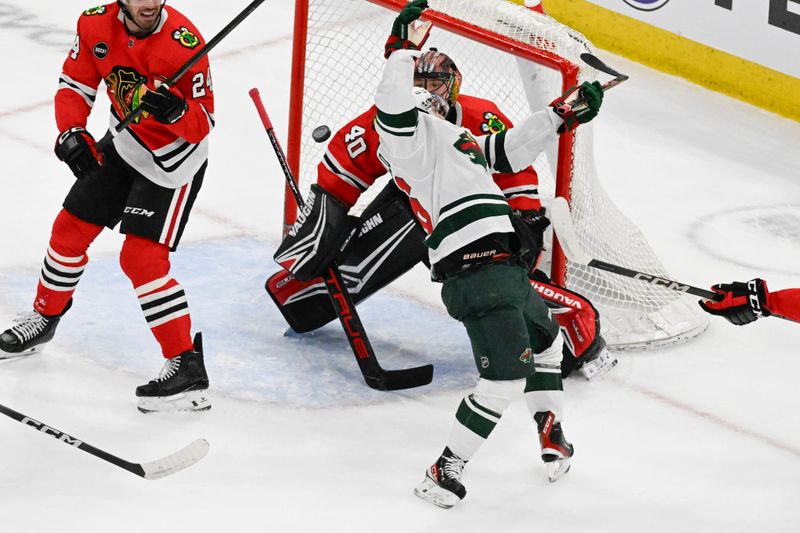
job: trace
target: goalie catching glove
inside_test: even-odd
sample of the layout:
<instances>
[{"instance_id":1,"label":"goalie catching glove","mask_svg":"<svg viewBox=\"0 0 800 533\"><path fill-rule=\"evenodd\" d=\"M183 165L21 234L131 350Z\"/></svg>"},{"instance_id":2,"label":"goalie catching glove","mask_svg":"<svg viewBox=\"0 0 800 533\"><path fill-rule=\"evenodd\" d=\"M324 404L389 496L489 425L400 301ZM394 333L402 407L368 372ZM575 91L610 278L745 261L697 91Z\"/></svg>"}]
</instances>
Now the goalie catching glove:
<instances>
[{"instance_id":1,"label":"goalie catching glove","mask_svg":"<svg viewBox=\"0 0 800 533\"><path fill-rule=\"evenodd\" d=\"M305 205L298 214L298 218L278 248L274 256L275 261L300 280L307 281L320 276L326 271L335 259L354 225L356 218L348 216L348 207L317 184L313 184Z\"/></svg>"},{"instance_id":2,"label":"goalie catching glove","mask_svg":"<svg viewBox=\"0 0 800 533\"><path fill-rule=\"evenodd\" d=\"M558 129L558 133L570 132L582 124L587 123L597 116L603 100L603 91L602 86L598 81L582 83L579 87L572 86L560 97L554 100L550 105L556 114L563 119L563 123Z\"/></svg>"},{"instance_id":3,"label":"goalie catching glove","mask_svg":"<svg viewBox=\"0 0 800 533\"><path fill-rule=\"evenodd\" d=\"M745 325L763 317L770 316L771 312L767 309L769 293L766 282L758 277L745 283L741 282L735 282L728 284L718 284L711 287L713 291L723 295L724 299L718 302L710 301L700 301L699 305L707 312L713 315L722 316L731 323L737 325Z\"/></svg>"},{"instance_id":4,"label":"goalie catching glove","mask_svg":"<svg viewBox=\"0 0 800 533\"><path fill-rule=\"evenodd\" d=\"M419 19L423 11L428 8L428 4L427 0L412 0L404 7L395 20L392 27L391 33L385 45L385 58L388 58L394 51L404 49L420 50L429 35L431 23L427 22L413 23Z\"/></svg>"}]
</instances>

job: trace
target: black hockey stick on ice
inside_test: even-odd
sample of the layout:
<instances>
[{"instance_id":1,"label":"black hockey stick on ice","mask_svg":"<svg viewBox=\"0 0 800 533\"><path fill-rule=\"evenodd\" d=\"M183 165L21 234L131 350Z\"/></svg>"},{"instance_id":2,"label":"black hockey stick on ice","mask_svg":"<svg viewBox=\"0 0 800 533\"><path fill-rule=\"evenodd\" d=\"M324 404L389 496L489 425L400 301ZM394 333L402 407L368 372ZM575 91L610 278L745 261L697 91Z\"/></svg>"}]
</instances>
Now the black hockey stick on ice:
<instances>
[{"instance_id":1,"label":"black hockey stick on ice","mask_svg":"<svg viewBox=\"0 0 800 533\"><path fill-rule=\"evenodd\" d=\"M551 221L559 243L566 257L572 262L610 272L676 291L690 294L714 301L720 301L724 298L721 294L664 278L602 261L591 257L581 246L570 214L569 207L565 199L561 197L556 197L551 204L547 214Z\"/></svg>"},{"instance_id":2,"label":"black hockey stick on ice","mask_svg":"<svg viewBox=\"0 0 800 533\"><path fill-rule=\"evenodd\" d=\"M397 390L417 387L429 384L432 380L434 366L430 364L423 366L399 370L385 370L380 365L350 295L347 290L337 265L333 263L323 277L335 310L363 376L369 387L379 390ZM303 208L305 203L286 160L285 155L275 135L273 127L257 89L253 88L249 91L267 133L285 176L287 184L291 191L299 208Z\"/></svg>"},{"instance_id":3,"label":"black hockey stick on ice","mask_svg":"<svg viewBox=\"0 0 800 533\"><path fill-rule=\"evenodd\" d=\"M72 436L0 404L0 413L20 422L69 445L81 450L143 478L151 480L171 475L196 463L206 455L209 449L209 443L203 439L198 439L180 450L166 457L146 463L132 463L88 444Z\"/></svg>"},{"instance_id":4,"label":"black hockey stick on ice","mask_svg":"<svg viewBox=\"0 0 800 533\"><path fill-rule=\"evenodd\" d=\"M266 0L253 0L249 5L215 36L203 46L174 74L163 83L169 87L173 85L191 68L201 59L205 56L236 27ZM97 150L102 152L114 138L139 117L144 111L144 107L139 106L122 119L123 120L112 129L108 131L104 137L97 143Z\"/></svg>"}]
</instances>

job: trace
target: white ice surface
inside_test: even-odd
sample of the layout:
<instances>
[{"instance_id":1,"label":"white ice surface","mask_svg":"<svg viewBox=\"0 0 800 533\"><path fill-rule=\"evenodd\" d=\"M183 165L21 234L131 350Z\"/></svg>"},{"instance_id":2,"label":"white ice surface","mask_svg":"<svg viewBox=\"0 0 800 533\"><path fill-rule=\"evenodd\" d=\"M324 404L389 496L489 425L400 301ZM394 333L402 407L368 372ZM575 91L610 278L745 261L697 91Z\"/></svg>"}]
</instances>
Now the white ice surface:
<instances>
[{"instance_id":1,"label":"white ice surface","mask_svg":"<svg viewBox=\"0 0 800 533\"><path fill-rule=\"evenodd\" d=\"M717 319L703 336L685 345L650 352L621 354L619 367L597 383L568 379L566 432L577 448L572 471L555 485L547 483L533 426L521 401L511 407L492 437L466 469L467 500L445 512L412 496L412 489L444 445L457 403L476 377L467 339L460 325L447 317L424 270L417 269L359 308L382 363L389 369L434 362L434 383L426 388L395 393L374 392L364 385L345 341L334 323L311 337L283 337L283 321L262 288L280 232L283 178L246 90L258 86L282 139L286 131L293 3L275 0L264 4L212 53L217 111L209 171L179 252L173 256L173 273L188 290L195 328L204 331L214 406L208 414L144 416L135 410L134 387L155 376L162 362L116 258L121 236L107 231L91 248L92 263L56 338L42 355L0 363L0 403L129 460L143 462L167 455L200 436L211 441L211 453L194 467L162 480L148 482L0 416L0 532L217 532L221 531L474 532L800 532L800 400L797 393L799 325L771 318L741 329ZM608 54L605 58L632 79L609 95L596 126L597 161L605 185L622 209L642 228L674 279L697 285L763 276L773 289L800 285L800 125ZM0 322L29 308L53 218L73 178L53 154L52 98L78 13L89 5L75 0L36 2L0 1L0 158L3 168L0 205ZM173 1L211 38L245 4ZM100 98L90 128L99 138L104 131L107 103Z\"/></svg>"}]
</instances>

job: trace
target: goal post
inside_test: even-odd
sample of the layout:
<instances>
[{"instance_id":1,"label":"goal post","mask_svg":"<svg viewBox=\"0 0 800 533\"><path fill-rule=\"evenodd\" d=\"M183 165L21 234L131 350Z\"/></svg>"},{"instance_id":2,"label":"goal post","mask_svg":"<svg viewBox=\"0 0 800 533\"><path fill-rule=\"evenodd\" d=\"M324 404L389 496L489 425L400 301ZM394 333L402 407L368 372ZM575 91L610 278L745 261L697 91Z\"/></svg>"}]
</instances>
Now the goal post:
<instances>
[{"instance_id":1,"label":"goal post","mask_svg":"<svg viewBox=\"0 0 800 533\"><path fill-rule=\"evenodd\" d=\"M462 93L492 100L516 125L576 83L598 79L598 72L579 60L582 52L596 53L592 45L580 34L545 15L505 0L429 0L430 8L423 13L423 19L434 22L428 44L451 56L463 74ZM373 105L375 91L384 67L383 47L394 19L406 0L296 0L287 160L305 192L316 179L316 168L326 147L311 140L311 130L324 123L334 131ZM591 122L563 136L533 164L540 178L539 190L544 206L555 195L568 199L582 246L595 257L615 264L670 277L638 228L616 206L601 185L594 161ZM554 237L551 247L550 274L554 281L588 297L600 311L603 334L610 345L620 348L639 348L673 343L695 336L706 328L708 320L693 301L668 290L568 262ZM291 195L286 195L284 224L293 224L297 209Z\"/></svg>"}]
</instances>

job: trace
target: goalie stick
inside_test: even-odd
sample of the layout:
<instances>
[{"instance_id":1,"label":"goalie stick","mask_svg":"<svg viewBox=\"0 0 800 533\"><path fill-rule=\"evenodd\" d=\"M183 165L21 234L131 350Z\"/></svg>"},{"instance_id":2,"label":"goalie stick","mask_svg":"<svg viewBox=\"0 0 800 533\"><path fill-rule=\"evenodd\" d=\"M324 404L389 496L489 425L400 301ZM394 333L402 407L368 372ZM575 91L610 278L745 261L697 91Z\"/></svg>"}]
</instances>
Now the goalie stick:
<instances>
[{"instance_id":1,"label":"goalie stick","mask_svg":"<svg viewBox=\"0 0 800 533\"><path fill-rule=\"evenodd\" d=\"M176 83L186 72L213 49L223 39L258 7L266 0L254 0L238 15L209 41L203 46L174 74L162 84L170 87ZM97 150L101 152L112 142L114 138L133 122L144 112L144 106L139 106L124 117L122 121L113 128L109 130L97 144Z\"/></svg>"},{"instance_id":2,"label":"goalie stick","mask_svg":"<svg viewBox=\"0 0 800 533\"><path fill-rule=\"evenodd\" d=\"M61 431L0 404L0 413L20 422L69 445L88 453L145 479L152 480L168 476L189 467L203 458L209 450L209 443L204 439L198 439L175 453L157 460L145 463L132 463L95 447Z\"/></svg>"},{"instance_id":3,"label":"goalie stick","mask_svg":"<svg viewBox=\"0 0 800 533\"><path fill-rule=\"evenodd\" d=\"M580 245L577 233L572 220L567 202L563 197L557 197L551 202L547 215L551 221L559 243L565 255L569 260L579 264L592 267L669 289L690 294L714 301L720 301L724 298L721 294L664 278L602 261L591 257Z\"/></svg>"},{"instance_id":4,"label":"goalie stick","mask_svg":"<svg viewBox=\"0 0 800 533\"><path fill-rule=\"evenodd\" d=\"M337 265L333 263L323 277L334 307L365 381L369 387L379 390L398 390L417 387L429 384L432 380L433 368L431 364L400 370L385 370L380 366L351 297L347 290ZM261 99L258 89L254 88L249 91L285 176L287 184L299 208L303 208L305 203L290 169L283 151L274 133L274 129Z\"/></svg>"}]
</instances>

